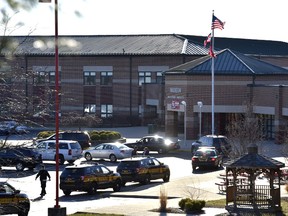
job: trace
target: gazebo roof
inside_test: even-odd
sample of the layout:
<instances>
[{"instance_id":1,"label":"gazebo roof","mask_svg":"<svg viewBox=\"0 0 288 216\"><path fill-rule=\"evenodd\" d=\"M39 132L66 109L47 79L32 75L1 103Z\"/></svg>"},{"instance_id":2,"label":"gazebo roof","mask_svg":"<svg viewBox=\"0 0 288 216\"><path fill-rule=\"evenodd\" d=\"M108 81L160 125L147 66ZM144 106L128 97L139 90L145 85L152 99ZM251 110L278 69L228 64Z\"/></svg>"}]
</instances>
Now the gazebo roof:
<instances>
[{"instance_id":1,"label":"gazebo roof","mask_svg":"<svg viewBox=\"0 0 288 216\"><path fill-rule=\"evenodd\" d=\"M258 154L258 147L255 145L248 147L248 153L240 157L233 160L228 161L225 165L226 165L226 168L235 168L254 169L262 169L266 168L271 169L279 169L285 166L285 164L279 161L264 155Z\"/></svg>"}]
</instances>

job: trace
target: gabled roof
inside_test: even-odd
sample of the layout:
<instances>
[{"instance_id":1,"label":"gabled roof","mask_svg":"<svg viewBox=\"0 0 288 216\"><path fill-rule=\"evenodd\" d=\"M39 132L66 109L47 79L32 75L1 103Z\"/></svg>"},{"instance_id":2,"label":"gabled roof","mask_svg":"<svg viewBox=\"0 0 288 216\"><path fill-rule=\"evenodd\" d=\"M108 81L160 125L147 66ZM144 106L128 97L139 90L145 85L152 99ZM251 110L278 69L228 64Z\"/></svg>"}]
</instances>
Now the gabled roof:
<instances>
[{"instance_id":1,"label":"gabled roof","mask_svg":"<svg viewBox=\"0 0 288 216\"><path fill-rule=\"evenodd\" d=\"M235 168L254 169L262 169L266 168L271 169L278 169L285 166L285 164L272 158L259 154L258 155L258 150L256 146L252 146L248 147L248 153L245 155L241 157L234 160L229 161L225 164L226 168Z\"/></svg>"},{"instance_id":2,"label":"gabled roof","mask_svg":"<svg viewBox=\"0 0 288 216\"><path fill-rule=\"evenodd\" d=\"M233 52L229 49L225 49L217 53L217 55L214 59L214 74L231 75L261 75L284 74L288 74L288 70L262 61L255 58L244 55L240 53ZM212 58L209 56L205 56L200 58L186 63L175 67L165 71L165 74L187 74L185 75L205 74L210 75L211 73Z\"/></svg>"},{"instance_id":3,"label":"gabled roof","mask_svg":"<svg viewBox=\"0 0 288 216\"><path fill-rule=\"evenodd\" d=\"M202 56L208 54L208 48L203 46L203 42L206 38L202 36L167 34L161 34L157 35L153 34L149 34L145 35L91 35L75 36L71 35L63 36L59 36L59 55L144 55L197 55ZM227 48L240 52L244 54L281 56L288 56L288 43L275 41L255 40L245 39L215 38L215 50L221 50ZM0 44L2 39L9 39L13 41L12 45L15 45L15 55L54 55L54 36L4 36L0 38ZM5 54L5 50L2 50L2 54Z\"/></svg>"},{"instance_id":4,"label":"gabled roof","mask_svg":"<svg viewBox=\"0 0 288 216\"><path fill-rule=\"evenodd\" d=\"M59 36L59 55L180 55L184 54L189 55L206 55L209 50L202 45L191 43L187 43L186 39L180 36L171 34L169 35L109 35L87 36ZM55 48L54 45L54 36L11 36L10 39L17 45L15 51L15 55L54 55Z\"/></svg>"}]
</instances>

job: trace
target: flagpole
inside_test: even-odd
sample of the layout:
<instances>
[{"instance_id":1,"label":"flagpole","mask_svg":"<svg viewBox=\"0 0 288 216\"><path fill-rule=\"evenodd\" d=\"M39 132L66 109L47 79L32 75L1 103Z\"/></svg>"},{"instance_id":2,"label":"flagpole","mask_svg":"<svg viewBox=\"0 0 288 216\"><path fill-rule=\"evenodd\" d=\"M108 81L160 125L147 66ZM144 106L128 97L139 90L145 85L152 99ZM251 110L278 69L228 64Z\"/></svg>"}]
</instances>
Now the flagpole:
<instances>
[{"instance_id":1,"label":"flagpole","mask_svg":"<svg viewBox=\"0 0 288 216\"><path fill-rule=\"evenodd\" d=\"M211 99L212 97L211 106L212 123L212 129L211 133L213 136L215 131L214 126L214 57L212 57L211 72L211 77L212 81L211 82L212 92ZM211 46L212 44L212 53L214 53L214 28L212 28L212 33L211 37L212 41ZM214 9L212 12L212 18L214 15Z\"/></svg>"}]
</instances>

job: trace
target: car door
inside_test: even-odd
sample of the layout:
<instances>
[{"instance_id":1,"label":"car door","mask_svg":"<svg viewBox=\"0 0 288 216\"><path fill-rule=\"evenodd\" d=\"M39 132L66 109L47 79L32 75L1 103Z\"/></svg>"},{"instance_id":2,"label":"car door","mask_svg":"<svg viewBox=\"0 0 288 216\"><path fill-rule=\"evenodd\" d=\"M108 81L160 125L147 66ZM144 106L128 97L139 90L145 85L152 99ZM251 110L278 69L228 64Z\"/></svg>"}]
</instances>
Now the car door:
<instances>
[{"instance_id":1,"label":"car door","mask_svg":"<svg viewBox=\"0 0 288 216\"><path fill-rule=\"evenodd\" d=\"M108 159L111 154L114 154L115 156L114 150L114 146L113 146L109 144L104 144L103 147L102 154L102 158Z\"/></svg>"},{"instance_id":2,"label":"car door","mask_svg":"<svg viewBox=\"0 0 288 216\"><path fill-rule=\"evenodd\" d=\"M103 154L104 154L103 152L104 144L100 144L98 145L91 151L89 151L93 158L103 158Z\"/></svg>"},{"instance_id":3,"label":"car door","mask_svg":"<svg viewBox=\"0 0 288 216\"><path fill-rule=\"evenodd\" d=\"M151 178L151 179L155 179L159 178L160 167L156 165L155 164L153 159L152 158L148 158L148 162L146 163L148 163L148 167Z\"/></svg>"},{"instance_id":4,"label":"car door","mask_svg":"<svg viewBox=\"0 0 288 216\"><path fill-rule=\"evenodd\" d=\"M15 193L14 189L12 189L9 185L5 184L3 184L2 186L1 184L0 197L0 206L3 206L5 212L8 213L18 213L18 210L19 198L16 197L16 193ZM0 215L2 215L1 209L0 211Z\"/></svg>"},{"instance_id":5,"label":"car door","mask_svg":"<svg viewBox=\"0 0 288 216\"><path fill-rule=\"evenodd\" d=\"M56 153L56 146L55 142L47 141L42 143L41 143L37 146L38 152L42 155L42 159L45 160L54 160L54 157Z\"/></svg>"},{"instance_id":6,"label":"car door","mask_svg":"<svg viewBox=\"0 0 288 216\"><path fill-rule=\"evenodd\" d=\"M103 166L99 166L98 177L98 184L100 188L106 188L110 187L112 180L112 178L111 173L109 169Z\"/></svg>"}]
</instances>

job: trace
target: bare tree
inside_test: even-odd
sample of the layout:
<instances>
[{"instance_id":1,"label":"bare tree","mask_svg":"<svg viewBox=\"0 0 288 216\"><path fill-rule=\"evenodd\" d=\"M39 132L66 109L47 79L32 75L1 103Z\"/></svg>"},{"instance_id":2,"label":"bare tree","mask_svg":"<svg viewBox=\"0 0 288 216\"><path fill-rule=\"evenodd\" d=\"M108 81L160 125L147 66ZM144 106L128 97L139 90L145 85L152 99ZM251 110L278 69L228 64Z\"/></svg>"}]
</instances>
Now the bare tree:
<instances>
[{"instance_id":1,"label":"bare tree","mask_svg":"<svg viewBox=\"0 0 288 216\"><path fill-rule=\"evenodd\" d=\"M238 157L246 153L247 153L247 147L251 145L251 144L255 144L259 146L260 148L260 144L263 139L262 124L261 120L254 114L253 113L253 105L249 104L245 106L245 108L244 113L237 116L236 115L234 120L230 122L230 124L226 127L228 135L227 136L229 139L232 146L232 150L229 156L232 158Z\"/></svg>"}]
</instances>

